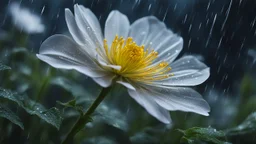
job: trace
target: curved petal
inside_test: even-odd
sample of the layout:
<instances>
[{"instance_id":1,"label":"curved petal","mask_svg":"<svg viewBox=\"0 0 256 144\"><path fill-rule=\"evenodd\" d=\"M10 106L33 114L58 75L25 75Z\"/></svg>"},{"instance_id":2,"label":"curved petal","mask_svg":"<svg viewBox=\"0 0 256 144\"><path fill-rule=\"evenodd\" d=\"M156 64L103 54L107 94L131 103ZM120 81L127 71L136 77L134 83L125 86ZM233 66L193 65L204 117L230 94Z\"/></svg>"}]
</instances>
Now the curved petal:
<instances>
[{"instance_id":1,"label":"curved petal","mask_svg":"<svg viewBox=\"0 0 256 144\"><path fill-rule=\"evenodd\" d=\"M170 62L171 63L178 55L181 51L183 47L183 39L179 36L175 34L170 30L168 30L163 22L159 21L156 17L152 16L148 16L140 19L136 21L131 25L131 29L129 35L129 36L133 37L135 41L138 45L145 45L145 49L146 48L152 49L158 52L158 57L155 61L156 63L162 61Z\"/></svg>"},{"instance_id":2,"label":"curved petal","mask_svg":"<svg viewBox=\"0 0 256 144\"><path fill-rule=\"evenodd\" d=\"M112 84L112 80L117 76L113 74L109 74L107 75L106 75L102 77L93 78L93 80L97 83L102 87L106 87L105 88L110 86Z\"/></svg>"},{"instance_id":3,"label":"curved petal","mask_svg":"<svg viewBox=\"0 0 256 144\"><path fill-rule=\"evenodd\" d=\"M173 86L193 86L198 85L202 83L208 79L210 75L210 68L192 56L185 56L180 59L176 61L170 65L172 69L170 72L173 75L168 78L160 81L158 81L154 82L154 85Z\"/></svg>"},{"instance_id":4,"label":"curved petal","mask_svg":"<svg viewBox=\"0 0 256 144\"><path fill-rule=\"evenodd\" d=\"M149 27L148 17L145 17L141 18L137 20L131 25L129 33L129 36L133 38L133 39L137 44L138 45L144 45L146 41L147 36L148 36L149 29L150 25Z\"/></svg>"},{"instance_id":5,"label":"curved petal","mask_svg":"<svg viewBox=\"0 0 256 144\"><path fill-rule=\"evenodd\" d=\"M83 49L79 46L72 40L66 36L62 35L53 35L44 41L41 46L39 51L38 58L44 61L52 66L56 68L67 69L74 69L82 73L91 77L98 77L106 75L106 72L97 65Z\"/></svg>"},{"instance_id":6,"label":"curved petal","mask_svg":"<svg viewBox=\"0 0 256 144\"><path fill-rule=\"evenodd\" d=\"M84 17L92 28L99 40L102 40L103 38L103 37L100 24L99 21L93 12L89 9L84 7L84 6L81 5L79 6L82 11L83 11Z\"/></svg>"},{"instance_id":7,"label":"curved petal","mask_svg":"<svg viewBox=\"0 0 256 144\"><path fill-rule=\"evenodd\" d=\"M168 110L174 111L178 110L188 112L192 112L196 113L206 116L210 115L208 113L210 110L210 108L207 102L203 99L201 95L192 89L191 88L179 87L153 87L151 86L146 88L150 91L149 96L155 100L159 105Z\"/></svg>"},{"instance_id":8,"label":"curved petal","mask_svg":"<svg viewBox=\"0 0 256 144\"><path fill-rule=\"evenodd\" d=\"M148 22L150 26L150 28L148 36L146 41L146 45L148 45L158 52L158 57L156 61L155 62L161 61L165 61L171 63L178 55L181 51L183 47L183 39L179 36L175 34L170 30L166 28L165 24L156 18L151 16L152 17L148 17Z\"/></svg>"},{"instance_id":9,"label":"curved petal","mask_svg":"<svg viewBox=\"0 0 256 144\"><path fill-rule=\"evenodd\" d=\"M144 91L146 90L139 88L141 89L134 90L128 89L128 92L131 97L138 102L141 106L145 108L147 112L156 118L160 121L167 124L171 122L171 120L169 112L162 107L157 104L149 95L150 95L148 91Z\"/></svg>"},{"instance_id":10,"label":"curved petal","mask_svg":"<svg viewBox=\"0 0 256 144\"><path fill-rule=\"evenodd\" d=\"M84 45L86 37L83 35L81 31L78 27L75 21L75 19L72 13L69 9L66 8L65 11L65 17L67 25L68 28L70 33L75 41L80 45Z\"/></svg>"},{"instance_id":11,"label":"curved petal","mask_svg":"<svg viewBox=\"0 0 256 144\"><path fill-rule=\"evenodd\" d=\"M86 37L85 41L91 42L93 47L92 48L95 52L97 47L98 48L103 51L103 40L101 30L101 28L100 28L97 20L90 10L87 9L80 5L75 4L77 5L74 6L75 16L75 20L77 24L77 25L85 37Z\"/></svg>"},{"instance_id":12,"label":"curved petal","mask_svg":"<svg viewBox=\"0 0 256 144\"><path fill-rule=\"evenodd\" d=\"M183 47L183 41L182 37L179 36L175 34L169 30L165 30L162 34L167 36L161 40L159 38L158 44L155 49L158 53L158 57L156 61L155 62L161 61L165 61L171 63L174 61L181 51Z\"/></svg>"},{"instance_id":13,"label":"curved petal","mask_svg":"<svg viewBox=\"0 0 256 144\"><path fill-rule=\"evenodd\" d=\"M122 85L131 90L136 90L136 89L133 85L126 81L122 79L118 80L116 82Z\"/></svg>"},{"instance_id":14,"label":"curved petal","mask_svg":"<svg viewBox=\"0 0 256 144\"><path fill-rule=\"evenodd\" d=\"M127 38L129 32L130 24L128 18L123 14L118 11L114 10L113 12L112 10L108 17L105 24L105 29L104 33L108 43L108 46L111 46L112 42L114 39L116 35L121 36L125 38Z\"/></svg>"},{"instance_id":15,"label":"curved petal","mask_svg":"<svg viewBox=\"0 0 256 144\"><path fill-rule=\"evenodd\" d=\"M112 68L118 70L122 69L120 68L122 67L118 65L114 65L108 64L101 59L100 58L97 54L96 57L96 58L99 64L105 67Z\"/></svg>"},{"instance_id":16,"label":"curved petal","mask_svg":"<svg viewBox=\"0 0 256 144\"><path fill-rule=\"evenodd\" d=\"M157 19L156 17L152 16L149 16L144 18L147 18L144 20L148 21L149 25L149 31L145 42L145 46L146 48L148 47L152 47L154 49L158 46L160 41L161 42L164 38L168 36L169 35L164 35L164 30L165 32L167 28L166 28L165 24Z\"/></svg>"}]
</instances>

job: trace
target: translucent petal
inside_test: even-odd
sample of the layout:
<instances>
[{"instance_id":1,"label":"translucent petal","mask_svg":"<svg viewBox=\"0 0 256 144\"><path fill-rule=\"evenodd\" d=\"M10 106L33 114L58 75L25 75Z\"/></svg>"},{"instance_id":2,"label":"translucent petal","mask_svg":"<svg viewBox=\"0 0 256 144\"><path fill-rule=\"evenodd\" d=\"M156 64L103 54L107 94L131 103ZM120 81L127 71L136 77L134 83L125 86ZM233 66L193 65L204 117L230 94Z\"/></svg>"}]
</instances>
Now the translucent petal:
<instances>
[{"instance_id":1,"label":"translucent petal","mask_svg":"<svg viewBox=\"0 0 256 144\"><path fill-rule=\"evenodd\" d=\"M65 9L65 17L67 25L68 28L70 33L75 41L80 45L85 45L83 44L88 43L87 45L90 45L90 43L85 41L86 38L78 27L76 23L75 19L72 13L69 9Z\"/></svg>"},{"instance_id":2,"label":"translucent petal","mask_svg":"<svg viewBox=\"0 0 256 144\"><path fill-rule=\"evenodd\" d=\"M44 41L41 46L39 52L38 58L39 58L49 64L56 68L67 69L74 69L78 71L91 77L98 77L106 75L106 72L97 65L83 49L79 46L72 40L66 36L62 35L53 35Z\"/></svg>"},{"instance_id":3,"label":"translucent petal","mask_svg":"<svg viewBox=\"0 0 256 144\"><path fill-rule=\"evenodd\" d=\"M100 32L100 27L97 27L97 23L96 25L94 25L95 21L91 21L96 19L90 17L92 16L88 13L89 11L88 9L87 12L83 9L86 9L82 6L76 4L74 7L75 15L75 19L78 26L81 31L85 36L86 37L85 41L92 41L93 45L94 45L93 49L100 48L98 49L103 50L103 40L101 34L102 36L101 30Z\"/></svg>"},{"instance_id":4,"label":"translucent petal","mask_svg":"<svg viewBox=\"0 0 256 144\"><path fill-rule=\"evenodd\" d=\"M120 70L121 68L122 67L118 65L114 65L108 64L106 62L105 63L103 59L99 59L101 58L97 55L96 57L99 64L105 67L114 68L112 69Z\"/></svg>"},{"instance_id":5,"label":"translucent petal","mask_svg":"<svg viewBox=\"0 0 256 144\"><path fill-rule=\"evenodd\" d=\"M178 55L182 49L183 47L183 39L179 36L175 34L170 30L168 30L163 22L159 21L156 17L152 16L148 16L137 20L131 25L131 29L129 35L130 36L134 38L135 42L139 45L145 45L146 50L147 48L152 49L158 52L158 57L155 61L157 65L158 62L164 61L169 62L171 63Z\"/></svg>"},{"instance_id":6,"label":"translucent petal","mask_svg":"<svg viewBox=\"0 0 256 144\"><path fill-rule=\"evenodd\" d=\"M130 26L130 24L128 18L123 14L118 11L114 10L113 12L112 10L108 17L105 24L105 32L104 30L105 38L106 38L108 42L108 46L110 47L116 35L119 35L117 36L127 38Z\"/></svg>"},{"instance_id":7,"label":"translucent petal","mask_svg":"<svg viewBox=\"0 0 256 144\"><path fill-rule=\"evenodd\" d=\"M93 12L89 9L84 7L85 6L80 5L79 6L81 10L82 12L83 10L84 17L92 28L96 35L99 40L102 40L103 38L103 37L100 24L98 19Z\"/></svg>"},{"instance_id":8,"label":"translucent petal","mask_svg":"<svg viewBox=\"0 0 256 144\"><path fill-rule=\"evenodd\" d=\"M207 102L203 99L201 95L192 89L191 88L179 87L154 87L150 86L146 88L150 91L149 96L155 100L159 105L168 110L174 111L178 110L188 112L192 112L207 116L209 115L208 113L210 110L210 108Z\"/></svg>"},{"instance_id":9,"label":"translucent petal","mask_svg":"<svg viewBox=\"0 0 256 144\"><path fill-rule=\"evenodd\" d=\"M150 25L149 27L148 17L144 17L142 18L141 18L137 20L132 24L129 32L129 36L133 38L133 39L137 44L138 45L145 45L146 40L149 32L149 29Z\"/></svg>"},{"instance_id":10,"label":"translucent petal","mask_svg":"<svg viewBox=\"0 0 256 144\"><path fill-rule=\"evenodd\" d=\"M65 15L66 21L69 31L71 34L74 40L75 40L77 44L81 45L81 47L85 49L92 57L95 57L97 52L96 51L96 46L94 42L94 41L91 40L90 36L86 33L83 32L78 26L72 13L69 9L65 9ZM92 15L87 14L88 19L90 19L89 17ZM96 29L98 28L93 28ZM87 13L89 13L88 11ZM85 14L86 16L86 13Z\"/></svg>"},{"instance_id":11,"label":"translucent petal","mask_svg":"<svg viewBox=\"0 0 256 144\"><path fill-rule=\"evenodd\" d=\"M169 112L157 104L149 95L149 91L143 90L145 89L139 88L141 89L136 89L136 91L129 89L128 90L129 95L135 100L143 107L145 108L147 112L156 118L160 121L167 124L171 122L171 120Z\"/></svg>"},{"instance_id":12,"label":"translucent petal","mask_svg":"<svg viewBox=\"0 0 256 144\"><path fill-rule=\"evenodd\" d=\"M117 80L116 82L124 86L129 89L134 90L136 90L136 88L131 84L127 81L123 80L125 79L119 79L121 80Z\"/></svg>"},{"instance_id":13,"label":"translucent petal","mask_svg":"<svg viewBox=\"0 0 256 144\"><path fill-rule=\"evenodd\" d=\"M204 64L192 56L185 56L171 64L170 65L172 69L170 72L170 73L174 75L169 77L169 78L154 82L155 85L172 86L193 86L198 85L202 83L207 80L210 75L210 69Z\"/></svg>"},{"instance_id":14,"label":"translucent petal","mask_svg":"<svg viewBox=\"0 0 256 144\"><path fill-rule=\"evenodd\" d=\"M107 75L106 75L102 77L93 78L93 80L97 83L102 87L106 87L105 88L110 86L112 84L112 80L117 76L113 74L109 74Z\"/></svg>"}]
</instances>

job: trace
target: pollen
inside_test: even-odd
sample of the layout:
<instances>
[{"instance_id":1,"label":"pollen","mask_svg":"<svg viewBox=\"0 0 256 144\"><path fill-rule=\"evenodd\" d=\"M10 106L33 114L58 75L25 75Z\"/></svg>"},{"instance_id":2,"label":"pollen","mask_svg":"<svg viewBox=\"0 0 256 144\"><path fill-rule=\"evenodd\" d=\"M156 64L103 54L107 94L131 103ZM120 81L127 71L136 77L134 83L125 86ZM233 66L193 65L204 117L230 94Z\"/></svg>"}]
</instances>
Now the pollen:
<instances>
[{"instance_id":1,"label":"pollen","mask_svg":"<svg viewBox=\"0 0 256 144\"><path fill-rule=\"evenodd\" d=\"M126 39L122 38L124 37L119 37L116 35L111 45L111 47L108 46L106 38L104 41L104 47L105 53L110 64L122 66L120 70L112 69L113 72L123 77L129 78L129 79L137 81L150 82L157 80L162 80L174 75L170 73L171 69L171 68L167 62L163 61L161 61L157 63L152 63L157 59L158 55L158 52L151 50L147 47L146 50L144 45L138 46L133 40L133 38L129 37Z\"/></svg>"}]
</instances>

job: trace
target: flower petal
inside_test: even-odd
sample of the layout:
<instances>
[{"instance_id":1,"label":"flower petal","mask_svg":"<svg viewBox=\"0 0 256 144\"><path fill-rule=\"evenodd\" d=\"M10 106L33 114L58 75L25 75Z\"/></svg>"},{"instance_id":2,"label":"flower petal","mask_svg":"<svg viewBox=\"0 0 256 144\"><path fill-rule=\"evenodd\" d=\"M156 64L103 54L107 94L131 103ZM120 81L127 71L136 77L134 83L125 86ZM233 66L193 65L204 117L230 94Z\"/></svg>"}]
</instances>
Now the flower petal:
<instances>
[{"instance_id":1,"label":"flower petal","mask_svg":"<svg viewBox=\"0 0 256 144\"><path fill-rule=\"evenodd\" d=\"M158 52L158 57L155 61L155 63L163 61L170 62L172 62L178 55L182 49L183 47L183 39L179 36L175 34L170 30L168 30L163 22L159 21L156 17L152 16L148 16L140 19L136 21L131 25L131 29L129 35L130 36L134 38L135 42L139 45L145 45L145 48L151 48Z\"/></svg>"},{"instance_id":2,"label":"flower petal","mask_svg":"<svg viewBox=\"0 0 256 144\"><path fill-rule=\"evenodd\" d=\"M165 30L162 34L167 36L161 40L159 39L158 43L160 43L156 46L155 51L159 52L158 53L158 57L156 61L155 62L161 61L165 61L171 63L174 61L181 51L183 47L183 41L182 37L179 36L175 34L169 30Z\"/></svg>"},{"instance_id":3,"label":"flower petal","mask_svg":"<svg viewBox=\"0 0 256 144\"><path fill-rule=\"evenodd\" d=\"M39 51L38 58L44 61L52 66L56 68L67 69L74 69L82 73L91 77L100 77L106 75L106 72L97 65L83 49L79 46L72 40L66 36L62 35L53 35L44 41L41 46Z\"/></svg>"},{"instance_id":4,"label":"flower petal","mask_svg":"<svg viewBox=\"0 0 256 144\"><path fill-rule=\"evenodd\" d=\"M146 88L150 91L149 96L151 96L159 105L168 110L174 111L177 110L188 112L192 112L207 116L209 115L208 113L210 110L210 108L207 102L203 99L201 95L192 89L191 88L179 87L154 87L150 86Z\"/></svg>"},{"instance_id":5,"label":"flower petal","mask_svg":"<svg viewBox=\"0 0 256 144\"><path fill-rule=\"evenodd\" d=\"M92 15L90 11L91 10L84 10L86 9L82 6L76 4L74 7L75 15L75 19L78 26L81 31L85 36L87 39L84 40L88 41L92 41L93 47L93 49L100 48L102 51L103 49L103 40L101 30L101 28L97 26L99 26L100 25L95 23L98 23L96 18L92 18L93 13Z\"/></svg>"},{"instance_id":6,"label":"flower petal","mask_svg":"<svg viewBox=\"0 0 256 144\"><path fill-rule=\"evenodd\" d=\"M145 17L141 18L137 20L132 24L129 32L129 36L133 38L133 39L137 44L138 45L144 45L146 41L147 36L149 31L149 26L148 17Z\"/></svg>"},{"instance_id":7,"label":"flower petal","mask_svg":"<svg viewBox=\"0 0 256 144\"><path fill-rule=\"evenodd\" d=\"M122 79L118 80L116 82L124 86L129 89L133 90L137 90L136 89L133 85L126 81Z\"/></svg>"},{"instance_id":8,"label":"flower petal","mask_svg":"<svg viewBox=\"0 0 256 144\"><path fill-rule=\"evenodd\" d=\"M103 37L100 24L98 19L93 12L89 9L84 7L84 6L81 5L79 6L82 11L83 11L84 17L92 28L93 31L95 31L95 33L98 39L101 40L103 39Z\"/></svg>"},{"instance_id":9,"label":"flower petal","mask_svg":"<svg viewBox=\"0 0 256 144\"><path fill-rule=\"evenodd\" d=\"M146 40L145 45L146 49L147 47L151 47L155 49L159 43L160 42L166 37L169 35L162 35L164 34L163 32L167 30L167 29L164 23L158 20L156 17L153 16L144 17L147 18L143 20L148 21L149 25L149 30Z\"/></svg>"},{"instance_id":10,"label":"flower petal","mask_svg":"<svg viewBox=\"0 0 256 144\"><path fill-rule=\"evenodd\" d=\"M65 17L67 25L68 28L70 33L75 41L80 45L84 45L86 42L85 40L86 38L78 27L76 23L75 19L72 13L69 9L65 9Z\"/></svg>"},{"instance_id":11,"label":"flower petal","mask_svg":"<svg viewBox=\"0 0 256 144\"><path fill-rule=\"evenodd\" d=\"M99 59L101 58L97 55L96 54L96 58L100 65L104 66L105 67L114 68L112 69L120 70L121 68L122 67L118 65L114 65L108 64L107 63L102 60L104 59Z\"/></svg>"},{"instance_id":12,"label":"flower petal","mask_svg":"<svg viewBox=\"0 0 256 144\"><path fill-rule=\"evenodd\" d=\"M167 124L171 122L171 120L169 112L157 104L149 95L150 95L149 91L145 91L144 89L140 88L141 89L136 89L136 91L134 90L128 89L128 92L131 97L138 102L141 106L145 108L147 112L156 118L160 121Z\"/></svg>"},{"instance_id":13,"label":"flower petal","mask_svg":"<svg viewBox=\"0 0 256 144\"><path fill-rule=\"evenodd\" d=\"M102 77L93 78L93 80L97 83L102 87L106 87L105 88L110 86L112 84L112 80L117 76L113 74L109 74L107 75L106 75Z\"/></svg>"},{"instance_id":14,"label":"flower petal","mask_svg":"<svg viewBox=\"0 0 256 144\"><path fill-rule=\"evenodd\" d=\"M127 17L123 14L118 11L114 10L109 14L109 15L106 21L105 25L105 29L104 33L108 43L108 46L111 46L112 42L114 39L117 34L119 37L123 36L121 37L127 38L129 32L130 24L130 23Z\"/></svg>"},{"instance_id":15,"label":"flower petal","mask_svg":"<svg viewBox=\"0 0 256 144\"><path fill-rule=\"evenodd\" d=\"M180 59L176 61L170 65L172 69L170 72L170 73L174 75L169 77L169 78L159 81L154 82L155 85L172 86L193 86L198 85L202 83L207 80L210 75L210 69L204 64L192 56L185 56Z\"/></svg>"}]
</instances>

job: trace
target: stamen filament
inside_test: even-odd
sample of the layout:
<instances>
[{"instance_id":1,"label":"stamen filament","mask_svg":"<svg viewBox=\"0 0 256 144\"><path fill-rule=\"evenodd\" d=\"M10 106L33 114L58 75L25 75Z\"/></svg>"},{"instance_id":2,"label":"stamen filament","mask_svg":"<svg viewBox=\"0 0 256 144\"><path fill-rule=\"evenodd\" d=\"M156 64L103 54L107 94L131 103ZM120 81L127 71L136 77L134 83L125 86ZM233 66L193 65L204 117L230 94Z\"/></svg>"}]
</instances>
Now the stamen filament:
<instances>
[{"instance_id":1,"label":"stamen filament","mask_svg":"<svg viewBox=\"0 0 256 144\"><path fill-rule=\"evenodd\" d=\"M157 52L153 50L149 50L149 48L145 49L144 45L140 46L139 46L135 43L131 37L129 37L125 40L122 36L120 38L116 35L111 45L110 50L106 39L104 39L104 49L107 57L110 64L114 65L118 65L122 67L121 68L120 70L113 69L113 72L124 77L126 77L132 80L138 81L151 82L157 80L163 80L173 75L168 72L172 69L171 68L168 63L163 61L158 64L152 65L155 60L156 60L158 56L158 52ZM102 55L102 53L99 54Z\"/></svg>"}]
</instances>

